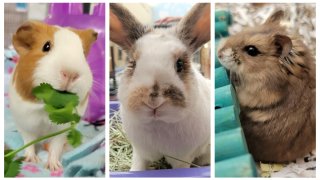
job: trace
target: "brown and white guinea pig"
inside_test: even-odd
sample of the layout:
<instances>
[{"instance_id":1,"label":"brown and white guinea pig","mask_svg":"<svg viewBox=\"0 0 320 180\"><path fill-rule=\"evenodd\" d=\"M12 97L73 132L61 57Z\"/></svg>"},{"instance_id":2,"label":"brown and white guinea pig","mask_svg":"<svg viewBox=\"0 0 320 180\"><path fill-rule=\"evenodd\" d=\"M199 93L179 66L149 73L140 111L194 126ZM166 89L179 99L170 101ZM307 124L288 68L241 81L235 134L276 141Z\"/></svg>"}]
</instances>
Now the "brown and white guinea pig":
<instances>
[{"instance_id":1,"label":"brown and white guinea pig","mask_svg":"<svg viewBox=\"0 0 320 180\"><path fill-rule=\"evenodd\" d=\"M80 115L84 115L88 100L88 94L92 86L93 78L90 68L86 60L86 56L90 50L91 44L97 39L97 33L92 30L80 30L69 28L64 28L57 26L53 26L37 21L28 21L21 25L13 36L12 42L20 58L15 68L10 86L9 96L10 100L10 106L17 129L21 134L25 144L40 137L66 128L66 125L58 125L51 123L44 109L44 104L36 99L32 94L32 89L42 83L48 83L58 90L76 93L79 97L80 103L77 109ZM62 167L59 161L66 139L66 133L49 139L49 153L47 167L51 170L55 170ZM40 161L36 154L35 145L27 147L25 154L25 160L32 162Z\"/></svg>"},{"instance_id":2,"label":"brown and white guinea pig","mask_svg":"<svg viewBox=\"0 0 320 180\"><path fill-rule=\"evenodd\" d=\"M316 91L315 78L315 60L306 46L298 36L290 35L280 22L284 15L284 11L277 11L272 15L261 25L245 29L241 32L229 37L222 43L218 49L218 56L220 61L223 66L230 70L231 81L235 87L241 110L241 122L247 142L249 150L253 155L256 161L285 162L294 160L303 156L315 149L316 145L315 120L315 95Z\"/></svg>"},{"instance_id":3,"label":"brown and white guinea pig","mask_svg":"<svg viewBox=\"0 0 320 180\"><path fill-rule=\"evenodd\" d=\"M195 5L189 13L176 26L165 29L159 29L147 28L137 21L131 13L121 5L110 3L110 39L119 45L129 53L130 59L127 67L121 78L118 95L121 106L120 111L124 130L133 148L131 171L145 170L150 162L155 161L165 156L166 160L174 168L190 167L191 165L168 157L174 157L185 161L191 162L197 158L199 165L210 164L210 81L202 76L198 70L192 65L192 54L201 46L210 40L210 4L200 3Z\"/></svg>"}]
</instances>

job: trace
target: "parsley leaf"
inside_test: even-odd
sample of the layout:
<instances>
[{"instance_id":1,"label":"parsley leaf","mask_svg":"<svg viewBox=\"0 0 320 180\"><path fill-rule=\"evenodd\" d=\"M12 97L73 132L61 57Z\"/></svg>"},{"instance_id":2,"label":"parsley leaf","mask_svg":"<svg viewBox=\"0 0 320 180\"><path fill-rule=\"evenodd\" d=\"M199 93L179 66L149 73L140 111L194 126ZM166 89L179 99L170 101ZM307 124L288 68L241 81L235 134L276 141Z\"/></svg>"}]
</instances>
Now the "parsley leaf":
<instances>
[{"instance_id":1,"label":"parsley leaf","mask_svg":"<svg viewBox=\"0 0 320 180\"><path fill-rule=\"evenodd\" d=\"M80 145L82 140L82 135L78 130L74 129L73 129L68 133L67 137L69 144L70 144L74 147L76 147Z\"/></svg>"}]
</instances>

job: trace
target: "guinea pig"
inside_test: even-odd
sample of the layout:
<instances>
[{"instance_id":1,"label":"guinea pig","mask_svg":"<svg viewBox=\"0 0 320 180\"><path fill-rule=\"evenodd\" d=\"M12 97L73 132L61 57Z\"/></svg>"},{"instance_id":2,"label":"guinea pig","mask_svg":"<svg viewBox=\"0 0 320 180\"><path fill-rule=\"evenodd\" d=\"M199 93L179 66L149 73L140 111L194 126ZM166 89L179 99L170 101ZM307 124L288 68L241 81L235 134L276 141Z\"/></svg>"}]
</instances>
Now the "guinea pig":
<instances>
[{"instance_id":1,"label":"guinea pig","mask_svg":"<svg viewBox=\"0 0 320 180\"><path fill-rule=\"evenodd\" d=\"M218 57L222 65L230 71L230 78L235 88L241 111L240 116L241 122L249 150L256 161L274 162L278 163L292 161L305 155L315 149L316 145L315 112L315 95L316 91L315 76L315 60L307 47L301 40L299 36L290 34L280 22L284 15L284 11L277 11L261 25L248 28L237 34L230 36L222 43L218 49Z\"/></svg>"},{"instance_id":2,"label":"guinea pig","mask_svg":"<svg viewBox=\"0 0 320 180\"><path fill-rule=\"evenodd\" d=\"M202 3L195 5L189 13L175 26L166 29L148 28L139 23L130 12L119 4L110 3L110 39L128 52L130 59L119 83L118 96L120 103L120 114L123 124L123 128L133 148L131 171L146 170L150 162L158 160L164 157L173 168L182 168L190 167L190 164L170 158L173 157L190 163L197 159L199 165L210 164L210 81L202 76L192 63L192 55L199 47L210 40L210 4Z\"/></svg>"},{"instance_id":3,"label":"guinea pig","mask_svg":"<svg viewBox=\"0 0 320 180\"><path fill-rule=\"evenodd\" d=\"M78 95L80 102L77 108L79 115L83 115L87 106L89 93L93 82L93 77L89 66L86 60L86 56L89 52L91 45L97 38L97 33L90 29L84 30L80 30L49 25L38 21L27 21L18 28L12 39L12 43L20 58L14 70L9 90L10 108L14 118L14 121L18 131L23 136L24 145L40 137L66 128L69 125L58 125L52 123L44 109L44 103L36 99L31 90L42 83L48 83L52 85L54 89L71 92ZM60 161L66 139L66 133L51 138L49 143L47 168L51 170L56 170L62 168ZM25 161L32 162L40 162L36 152L35 145L31 145L25 149Z\"/></svg>"}]
</instances>

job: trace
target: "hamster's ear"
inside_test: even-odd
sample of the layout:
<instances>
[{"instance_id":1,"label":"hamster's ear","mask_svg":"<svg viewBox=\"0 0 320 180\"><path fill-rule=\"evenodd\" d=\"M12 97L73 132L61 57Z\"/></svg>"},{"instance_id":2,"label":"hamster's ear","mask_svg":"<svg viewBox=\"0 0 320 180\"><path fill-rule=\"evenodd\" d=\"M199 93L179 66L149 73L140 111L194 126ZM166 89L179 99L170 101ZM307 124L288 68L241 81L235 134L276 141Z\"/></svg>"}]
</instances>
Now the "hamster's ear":
<instances>
[{"instance_id":1,"label":"hamster's ear","mask_svg":"<svg viewBox=\"0 0 320 180\"><path fill-rule=\"evenodd\" d=\"M143 25L136 20L136 19L129 11L119 4L115 3L111 3L110 6L110 40L114 42L126 50L130 49L137 39L139 39L145 33L145 29Z\"/></svg>"},{"instance_id":2,"label":"hamster's ear","mask_svg":"<svg viewBox=\"0 0 320 180\"><path fill-rule=\"evenodd\" d=\"M82 42L83 47L85 56L87 56L90 51L90 49L93 43L97 40L98 34L98 33L91 29L87 29L83 30L75 29L70 28L71 30L77 34L80 38Z\"/></svg>"},{"instance_id":3,"label":"hamster's ear","mask_svg":"<svg viewBox=\"0 0 320 180\"><path fill-rule=\"evenodd\" d=\"M283 35L278 34L274 35L274 44L276 48L276 55L279 57L284 57L288 56L290 52L292 49L292 42L290 38L288 36L284 35Z\"/></svg>"},{"instance_id":4,"label":"hamster's ear","mask_svg":"<svg viewBox=\"0 0 320 180\"><path fill-rule=\"evenodd\" d=\"M293 75L299 78L301 78L303 73L303 69L304 67L303 62L299 62L296 58L292 58L292 57L290 54L290 53L292 49L292 41L288 36L282 35L276 34L278 35L274 35L274 43L276 50L276 56L279 57L279 61L281 64L282 68L284 71L285 72Z\"/></svg>"},{"instance_id":5,"label":"hamster's ear","mask_svg":"<svg viewBox=\"0 0 320 180\"><path fill-rule=\"evenodd\" d=\"M265 24L279 24L282 19L283 19L284 15L284 11L280 10L279 10L275 12L265 21L264 25Z\"/></svg>"},{"instance_id":6,"label":"hamster's ear","mask_svg":"<svg viewBox=\"0 0 320 180\"><path fill-rule=\"evenodd\" d=\"M40 22L32 21L27 21L21 25L13 36L12 41L14 47L19 55L24 55L30 51L32 47L32 46L35 42L35 35L37 32L37 26L41 25L38 23Z\"/></svg>"},{"instance_id":7,"label":"hamster's ear","mask_svg":"<svg viewBox=\"0 0 320 180\"><path fill-rule=\"evenodd\" d=\"M177 28L178 37L187 45L192 52L196 51L202 45L210 40L210 4L208 3L200 3L195 5L187 15L178 23Z\"/></svg>"}]
</instances>

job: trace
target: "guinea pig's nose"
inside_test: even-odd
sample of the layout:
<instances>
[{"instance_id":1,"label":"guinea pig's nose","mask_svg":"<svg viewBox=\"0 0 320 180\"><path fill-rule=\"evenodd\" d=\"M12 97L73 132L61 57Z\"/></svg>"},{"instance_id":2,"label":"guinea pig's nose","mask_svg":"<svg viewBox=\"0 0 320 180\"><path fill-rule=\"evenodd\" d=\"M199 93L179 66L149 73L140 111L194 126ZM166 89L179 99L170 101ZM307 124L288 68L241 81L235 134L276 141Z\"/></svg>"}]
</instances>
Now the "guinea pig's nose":
<instances>
[{"instance_id":1,"label":"guinea pig's nose","mask_svg":"<svg viewBox=\"0 0 320 180\"><path fill-rule=\"evenodd\" d=\"M74 82L77 78L78 80L79 74L79 73L73 71L67 70L61 70L61 75L65 82L66 80L67 84L71 82Z\"/></svg>"}]
</instances>

